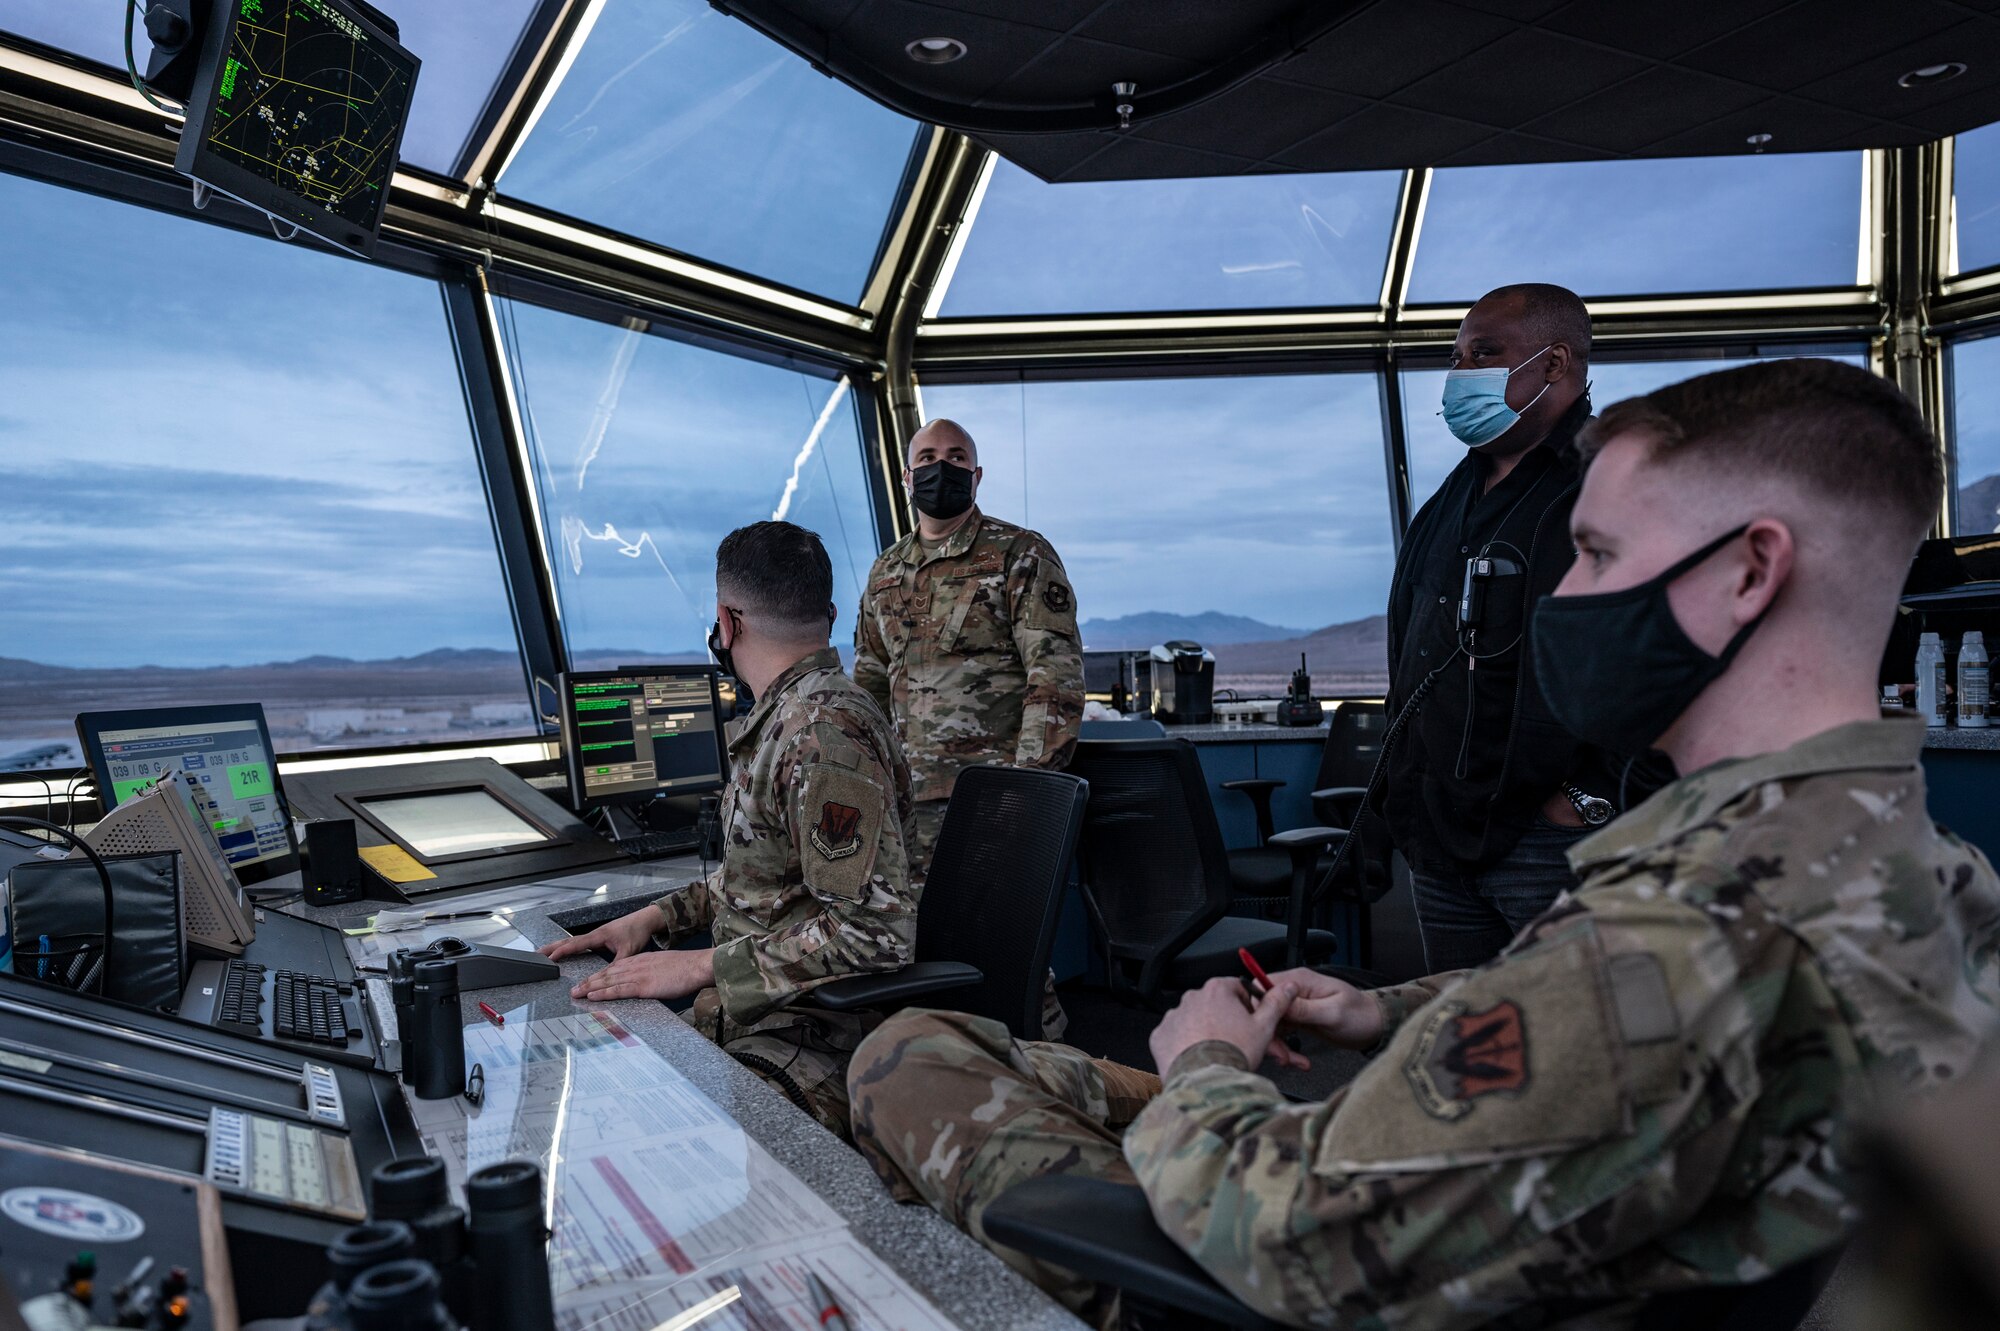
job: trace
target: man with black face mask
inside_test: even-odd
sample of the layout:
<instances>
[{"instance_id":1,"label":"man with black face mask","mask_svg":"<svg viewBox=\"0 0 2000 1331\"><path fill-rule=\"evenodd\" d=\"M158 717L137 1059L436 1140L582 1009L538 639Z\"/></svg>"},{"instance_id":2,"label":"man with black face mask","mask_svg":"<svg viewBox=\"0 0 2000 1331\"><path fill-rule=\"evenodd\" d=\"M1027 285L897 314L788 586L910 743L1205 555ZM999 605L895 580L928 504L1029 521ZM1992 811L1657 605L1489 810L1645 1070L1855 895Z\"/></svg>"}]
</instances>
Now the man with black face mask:
<instances>
[{"instance_id":1,"label":"man with black face mask","mask_svg":"<svg viewBox=\"0 0 2000 1331\"><path fill-rule=\"evenodd\" d=\"M1380 810L1394 841L1411 865L1413 894L1428 969L1447 970L1478 964L1494 955L1573 881L1564 854L1582 836L1658 786L1654 768L1574 737L1550 714L1536 687L1528 614L1534 598L1551 592L1572 562L1565 530L1581 477L1574 440L1591 415L1586 379L1592 332L1580 298L1558 286L1526 284L1499 288L1477 301L1460 325L1444 390L1442 417L1469 452L1415 517L1399 552L1388 615L1392 716L1425 694L1386 762ZM1478 560L1468 586L1467 561Z\"/></svg>"},{"instance_id":2,"label":"man with black face mask","mask_svg":"<svg viewBox=\"0 0 2000 1331\"><path fill-rule=\"evenodd\" d=\"M856 1143L887 1182L983 1236L986 1206L1025 1179L1063 1172L1139 1185L1164 1233L1248 1306L1287 1325L1325 1327L1631 1326L1645 1299L1644 1325L1712 1325L1739 1286L1835 1249L1857 1216L1847 1127L1874 1097L1920 1097L1965 1074L2000 1008L2000 885L1984 857L1928 819L1920 721L1880 718L1875 683L1909 561L1944 495L1939 450L1913 405L1884 379L1831 361L1787 360L1707 375L1613 407L1584 439L1593 456L1569 524L1580 558L1534 617L1547 701L1578 735L1609 747L1658 746L1688 775L1569 851L1579 883L1488 965L1367 992L1308 969L1277 973L1263 995L1226 978L1186 995L1149 1041L1164 1084L1148 1104L1120 1104L1115 1079L1078 1049L1012 1039L1000 1024L959 1014L910 1010L887 1019L857 1050L847 1073ZM1257 1066L1304 1062L1280 1037L1289 1028L1374 1056L1349 1084L1321 1103L1289 1103ZM1096 1293L1073 1275L1002 1248L1000 1255L1077 1309Z\"/></svg>"},{"instance_id":3,"label":"man with black face mask","mask_svg":"<svg viewBox=\"0 0 2000 1331\"><path fill-rule=\"evenodd\" d=\"M917 529L886 550L871 566L856 626L854 677L894 720L916 790L910 860L913 872L926 873L957 775L965 767L993 763L1061 770L1073 754L1085 705L1075 596L1056 550L1042 535L984 514L975 503L981 473L975 442L957 422L937 418L920 429L910 441L903 481L916 513ZM1050 977L1043 1006L1044 1032L1058 1037L1068 1025Z\"/></svg>"},{"instance_id":4,"label":"man with black face mask","mask_svg":"<svg viewBox=\"0 0 2000 1331\"><path fill-rule=\"evenodd\" d=\"M1081 725L1084 691L1075 598L1059 556L1043 536L985 514L975 504L980 477L976 444L958 424L939 418L913 435L903 479L916 511L917 529L880 555L870 570L856 628L854 676L895 722L911 769L917 800L912 864L926 869L958 771L968 766L992 763L1060 769L1068 764Z\"/></svg>"}]
</instances>

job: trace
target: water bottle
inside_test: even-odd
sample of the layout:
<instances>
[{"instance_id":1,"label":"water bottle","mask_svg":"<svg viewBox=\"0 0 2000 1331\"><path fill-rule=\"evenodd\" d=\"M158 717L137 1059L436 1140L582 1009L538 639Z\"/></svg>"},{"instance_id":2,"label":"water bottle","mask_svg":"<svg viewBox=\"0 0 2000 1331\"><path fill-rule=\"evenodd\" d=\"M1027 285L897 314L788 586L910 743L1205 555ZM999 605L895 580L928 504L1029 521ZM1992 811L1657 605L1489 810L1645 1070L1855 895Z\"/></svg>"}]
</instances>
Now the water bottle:
<instances>
[{"instance_id":1,"label":"water bottle","mask_svg":"<svg viewBox=\"0 0 2000 1331\"><path fill-rule=\"evenodd\" d=\"M1984 728L1989 727L1989 664L1981 630L1969 630L1964 635L1958 661L1958 722L1961 727Z\"/></svg>"},{"instance_id":2,"label":"water bottle","mask_svg":"<svg viewBox=\"0 0 2000 1331\"><path fill-rule=\"evenodd\" d=\"M1946 726L1945 701L1947 693L1943 646L1937 632L1922 632L1916 659L1917 709L1929 727Z\"/></svg>"}]
</instances>

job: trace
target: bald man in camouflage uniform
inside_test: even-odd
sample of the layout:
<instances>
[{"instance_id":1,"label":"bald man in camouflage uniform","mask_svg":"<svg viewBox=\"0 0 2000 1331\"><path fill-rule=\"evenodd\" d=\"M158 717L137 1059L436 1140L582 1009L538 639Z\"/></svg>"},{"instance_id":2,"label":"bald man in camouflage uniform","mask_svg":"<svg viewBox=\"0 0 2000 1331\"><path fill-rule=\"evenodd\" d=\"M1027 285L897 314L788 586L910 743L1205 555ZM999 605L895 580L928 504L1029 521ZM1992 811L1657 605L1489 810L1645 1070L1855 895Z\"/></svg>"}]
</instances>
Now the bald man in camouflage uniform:
<instances>
[{"instance_id":1,"label":"bald man in camouflage uniform","mask_svg":"<svg viewBox=\"0 0 2000 1331\"><path fill-rule=\"evenodd\" d=\"M917 802L914 863L926 868L959 770L991 763L1061 770L1073 754L1085 703L1076 603L1060 558L1044 536L985 514L974 503L981 471L971 436L950 420L935 420L913 436L904 479L918 513L918 528L879 556L870 571L856 627L854 677L894 720L911 768Z\"/></svg>"},{"instance_id":2,"label":"bald man in camouflage uniform","mask_svg":"<svg viewBox=\"0 0 2000 1331\"><path fill-rule=\"evenodd\" d=\"M800 998L827 981L902 968L912 960L920 886L907 867L911 782L892 731L874 701L844 674L838 652L825 644L832 572L816 535L786 523L759 523L725 539L719 558L718 644L757 697L750 713L729 724L731 776L721 804L726 856L716 872L592 933L542 948L553 957L609 946L618 959L577 986L574 995L586 1001L695 995L684 1019L832 1130L846 1135L848 1119L844 1075L850 1053L881 1019L878 1013L838 1013L799 1004ZM788 640L780 593L797 581L796 598L817 615L819 646ZM649 937L670 945L706 930L713 936L712 950L644 952ZM754 576L731 575L732 564L762 572L765 586Z\"/></svg>"},{"instance_id":3,"label":"bald man in camouflage uniform","mask_svg":"<svg viewBox=\"0 0 2000 1331\"><path fill-rule=\"evenodd\" d=\"M1085 702L1076 601L1060 558L1046 537L982 513L975 502L981 471L972 438L956 422L940 419L928 423L911 440L904 479L917 512L917 528L878 557L870 571L856 627L854 677L894 720L912 772L916 800L912 865L926 872L958 773L969 765L996 764L1062 770L1073 756ZM1067 1023L1050 981L1044 1003L1044 1032L1059 1037Z\"/></svg>"},{"instance_id":4,"label":"bald man in camouflage uniform","mask_svg":"<svg viewBox=\"0 0 2000 1331\"><path fill-rule=\"evenodd\" d=\"M1151 1038L1165 1085L1151 1100L1074 1049L1012 1041L1000 1026L954 1013L904 1013L865 1042L849 1070L857 1142L898 1194L927 1200L979 1237L986 1205L1024 1178L1066 1171L1141 1185L1165 1234L1256 1310L1294 1325L1469 1328L1524 1311L1548 1323L1625 1326L1644 1296L1753 1281L1835 1247L1854 1221L1853 1180L1840 1150L1845 1124L1873 1095L1922 1095L1966 1070L2000 1000L2000 886L1984 858L1926 818L1921 724L1876 716L1872 688L1904 568L1942 488L1934 445L1913 408L1883 380L1828 362L1782 362L1693 380L1607 412L1574 521L1581 557L1551 605L1574 595L1588 625L1644 596L1718 672L1675 686L1627 642L1597 641L1683 708L1647 729L1687 776L1570 852L1580 882L1488 965L1367 994L1311 970L1282 973L1268 996L1221 979L1185 999ZM1292 1104L1254 1070L1260 1058L1304 1062L1272 1037L1288 1026L1376 1055L1351 1084L1321 1104ZM1550 696L1585 734L1615 738L1634 699ZM1072 1275L1002 1249L1000 1254L1076 1308L1103 1313L1102 1295Z\"/></svg>"}]
</instances>

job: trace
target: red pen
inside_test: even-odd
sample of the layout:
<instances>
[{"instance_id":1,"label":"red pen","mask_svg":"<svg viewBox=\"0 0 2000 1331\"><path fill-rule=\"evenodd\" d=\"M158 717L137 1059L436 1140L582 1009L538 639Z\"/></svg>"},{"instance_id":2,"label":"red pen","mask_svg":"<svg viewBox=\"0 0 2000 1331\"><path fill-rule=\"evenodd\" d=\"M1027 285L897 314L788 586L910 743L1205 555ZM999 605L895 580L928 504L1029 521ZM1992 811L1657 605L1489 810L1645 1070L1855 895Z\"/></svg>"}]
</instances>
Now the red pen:
<instances>
[{"instance_id":1,"label":"red pen","mask_svg":"<svg viewBox=\"0 0 2000 1331\"><path fill-rule=\"evenodd\" d=\"M1268 975L1247 948L1239 948L1238 953L1240 959L1255 983L1262 986L1262 992L1267 995L1276 988Z\"/></svg>"},{"instance_id":2,"label":"red pen","mask_svg":"<svg viewBox=\"0 0 2000 1331\"><path fill-rule=\"evenodd\" d=\"M504 1026L506 1020L504 1016L488 1004L482 1000L477 1004L481 1012L496 1026Z\"/></svg>"}]
</instances>

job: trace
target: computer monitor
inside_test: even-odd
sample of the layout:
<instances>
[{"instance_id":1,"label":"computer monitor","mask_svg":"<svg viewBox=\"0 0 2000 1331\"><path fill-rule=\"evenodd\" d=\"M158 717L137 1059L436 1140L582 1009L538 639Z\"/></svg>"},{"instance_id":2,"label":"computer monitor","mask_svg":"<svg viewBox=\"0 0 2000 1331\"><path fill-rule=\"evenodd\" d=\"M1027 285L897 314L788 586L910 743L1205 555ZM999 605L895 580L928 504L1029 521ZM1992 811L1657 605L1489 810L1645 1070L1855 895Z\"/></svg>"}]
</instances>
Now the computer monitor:
<instances>
[{"instance_id":1,"label":"computer monitor","mask_svg":"<svg viewBox=\"0 0 2000 1331\"><path fill-rule=\"evenodd\" d=\"M718 670L712 665L663 665L603 671L575 672L560 676L562 739L570 803L580 813L601 807L640 803L661 795L697 794L719 789L726 779L726 759L719 717Z\"/></svg>"},{"instance_id":2,"label":"computer monitor","mask_svg":"<svg viewBox=\"0 0 2000 1331\"><path fill-rule=\"evenodd\" d=\"M84 834L84 840L101 856L138 855L179 852L183 889L183 932L189 942L226 954L239 955L256 936L255 920L241 884L212 832L209 808L185 773L169 769L148 789L129 796Z\"/></svg>"},{"instance_id":3,"label":"computer monitor","mask_svg":"<svg viewBox=\"0 0 2000 1331\"><path fill-rule=\"evenodd\" d=\"M276 770L275 753L260 703L148 709L87 713L77 716L77 733L107 812L169 771L185 774L222 851L242 882L254 883L296 870L299 864L289 809Z\"/></svg>"},{"instance_id":4,"label":"computer monitor","mask_svg":"<svg viewBox=\"0 0 2000 1331\"><path fill-rule=\"evenodd\" d=\"M354 0L196 0L206 8L207 25L175 164L178 171L273 217L356 253L372 254L397 162L420 61L398 43L395 26L378 11Z\"/></svg>"}]
</instances>

